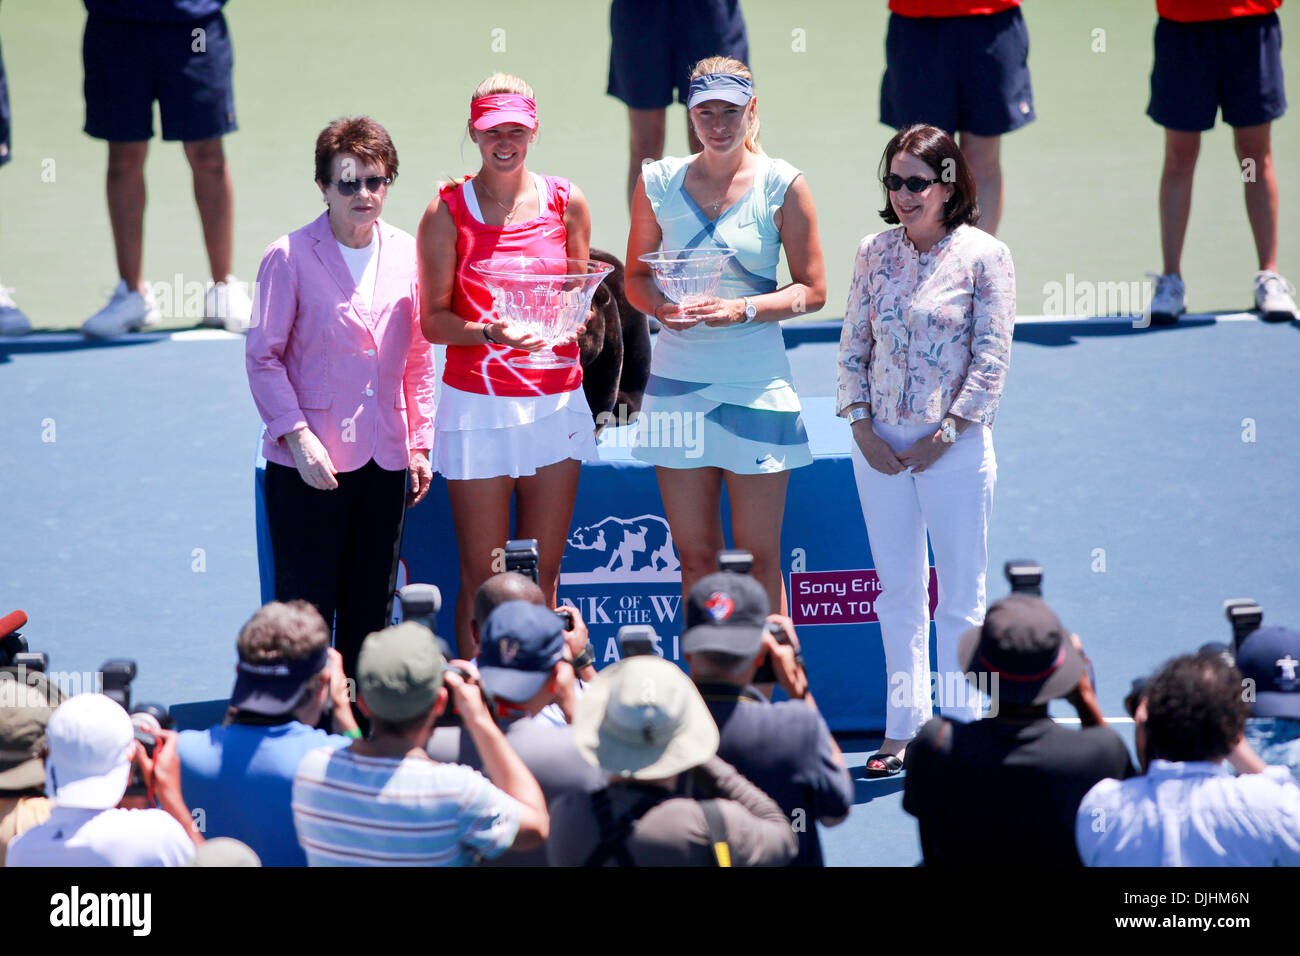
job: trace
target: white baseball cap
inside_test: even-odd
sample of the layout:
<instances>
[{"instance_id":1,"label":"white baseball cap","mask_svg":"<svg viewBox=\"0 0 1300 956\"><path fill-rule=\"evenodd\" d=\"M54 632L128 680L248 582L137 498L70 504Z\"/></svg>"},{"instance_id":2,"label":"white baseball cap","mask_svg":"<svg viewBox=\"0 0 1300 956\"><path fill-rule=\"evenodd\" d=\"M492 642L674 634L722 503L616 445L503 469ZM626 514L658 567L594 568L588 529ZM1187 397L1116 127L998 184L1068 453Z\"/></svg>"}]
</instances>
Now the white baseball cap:
<instances>
[{"instance_id":1,"label":"white baseball cap","mask_svg":"<svg viewBox=\"0 0 1300 956\"><path fill-rule=\"evenodd\" d=\"M73 696L60 705L50 717L46 730L49 752L46 762L46 795L58 806L93 809L110 809L120 802L128 785L134 732L130 717L120 705L104 695L87 693Z\"/></svg>"}]
</instances>

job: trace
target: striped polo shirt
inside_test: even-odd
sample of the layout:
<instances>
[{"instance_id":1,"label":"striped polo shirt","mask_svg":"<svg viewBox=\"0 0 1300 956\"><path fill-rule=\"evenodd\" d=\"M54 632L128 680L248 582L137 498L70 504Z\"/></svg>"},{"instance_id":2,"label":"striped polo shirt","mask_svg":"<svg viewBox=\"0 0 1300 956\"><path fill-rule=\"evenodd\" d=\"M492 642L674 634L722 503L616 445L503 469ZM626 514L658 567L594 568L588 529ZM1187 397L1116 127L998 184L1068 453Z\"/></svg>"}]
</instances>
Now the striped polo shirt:
<instances>
[{"instance_id":1,"label":"striped polo shirt","mask_svg":"<svg viewBox=\"0 0 1300 956\"><path fill-rule=\"evenodd\" d=\"M358 756L349 749L336 750L326 747L309 752L298 767L292 790L292 810L298 838L311 866L464 866L504 853L513 843L519 827L519 804L476 771L462 765L441 763L417 757L389 758Z\"/></svg>"}]
</instances>

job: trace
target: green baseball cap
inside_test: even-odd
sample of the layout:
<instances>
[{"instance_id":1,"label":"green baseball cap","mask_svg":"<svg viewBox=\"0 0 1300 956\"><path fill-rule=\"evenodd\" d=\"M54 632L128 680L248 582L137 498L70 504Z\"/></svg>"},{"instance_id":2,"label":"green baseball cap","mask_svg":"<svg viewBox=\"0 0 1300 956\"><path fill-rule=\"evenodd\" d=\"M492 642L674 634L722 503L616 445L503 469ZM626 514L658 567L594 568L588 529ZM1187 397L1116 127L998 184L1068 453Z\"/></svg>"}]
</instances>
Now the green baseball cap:
<instances>
[{"instance_id":1,"label":"green baseball cap","mask_svg":"<svg viewBox=\"0 0 1300 956\"><path fill-rule=\"evenodd\" d=\"M358 692L374 717L395 722L406 720L428 711L434 704L443 682L444 659L433 632L423 625L413 622L405 622L369 635L362 644L358 660Z\"/></svg>"},{"instance_id":2,"label":"green baseball cap","mask_svg":"<svg viewBox=\"0 0 1300 956\"><path fill-rule=\"evenodd\" d=\"M44 761L41 755L46 745L46 727L54 710L65 698L57 686L49 682L44 673L32 670L18 675L12 668L0 672L0 791L18 791L42 788L45 783Z\"/></svg>"}]
</instances>

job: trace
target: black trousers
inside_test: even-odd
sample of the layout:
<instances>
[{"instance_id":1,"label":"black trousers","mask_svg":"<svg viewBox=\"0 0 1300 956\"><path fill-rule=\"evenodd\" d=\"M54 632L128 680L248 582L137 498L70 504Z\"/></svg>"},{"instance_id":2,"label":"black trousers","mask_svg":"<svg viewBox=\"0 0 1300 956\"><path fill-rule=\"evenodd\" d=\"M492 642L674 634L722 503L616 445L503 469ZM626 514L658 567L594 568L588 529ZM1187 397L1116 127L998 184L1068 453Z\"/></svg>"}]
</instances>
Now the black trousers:
<instances>
[{"instance_id":1,"label":"black trousers","mask_svg":"<svg viewBox=\"0 0 1300 956\"><path fill-rule=\"evenodd\" d=\"M268 461L265 479L265 502L273 552L276 601L306 599L316 606L328 624L333 623L334 645L342 655L345 674L355 680L357 659L364 637L385 627L391 619L396 572L406 507L407 471L386 471L372 460L358 470L337 474L338 488L326 491L313 488L304 482L296 469Z\"/></svg>"}]
</instances>

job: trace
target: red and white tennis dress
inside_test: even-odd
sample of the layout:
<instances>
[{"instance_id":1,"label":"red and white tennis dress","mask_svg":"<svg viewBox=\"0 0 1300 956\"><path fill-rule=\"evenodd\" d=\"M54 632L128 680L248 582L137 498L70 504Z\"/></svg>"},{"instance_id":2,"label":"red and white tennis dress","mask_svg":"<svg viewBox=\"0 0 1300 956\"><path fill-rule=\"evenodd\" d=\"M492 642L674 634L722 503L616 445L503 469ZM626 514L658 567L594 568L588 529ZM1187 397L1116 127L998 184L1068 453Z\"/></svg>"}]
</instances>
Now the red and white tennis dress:
<instances>
[{"instance_id":1,"label":"red and white tennis dress","mask_svg":"<svg viewBox=\"0 0 1300 956\"><path fill-rule=\"evenodd\" d=\"M582 388L581 364L557 369L526 369L508 363L509 358L529 353L485 342L477 346L447 346L440 400L436 411L432 466L448 480L532 476L538 468L566 459L592 460L597 457L592 416ZM446 185L439 196L452 215L457 229L457 265L450 310L468 322L488 322L496 320L491 293L470 263L500 256L567 257L567 234L563 219L571 189L567 180L533 174L541 216L528 222L499 226L485 224L471 181ZM556 348L557 355L579 357L577 344Z\"/></svg>"}]
</instances>

